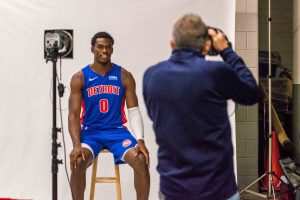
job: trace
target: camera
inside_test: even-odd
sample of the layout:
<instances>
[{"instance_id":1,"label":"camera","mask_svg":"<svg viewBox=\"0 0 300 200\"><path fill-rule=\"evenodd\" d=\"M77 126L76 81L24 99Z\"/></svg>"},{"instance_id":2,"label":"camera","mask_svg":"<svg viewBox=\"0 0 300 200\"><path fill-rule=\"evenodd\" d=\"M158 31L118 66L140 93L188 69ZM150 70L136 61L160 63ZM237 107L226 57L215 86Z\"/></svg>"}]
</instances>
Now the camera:
<instances>
[{"instance_id":1,"label":"camera","mask_svg":"<svg viewBox=\"0 0 300 200\"><path fill-rule=\"evenodd\" d=\"M213 39L209 34L209 38L211 41L211 45L212 43L211 48L208 54L208 55L212 56L216 56L220 54L219 53L214 47L213 43ZM216 33L219 32L223 33L225 37L225 38L227 41L229 46L231 46L231 44L228 39L227 37L221 29L213 27L208 27L207 32L209 29L213 29Z\"/></svg>"}]
</instances>

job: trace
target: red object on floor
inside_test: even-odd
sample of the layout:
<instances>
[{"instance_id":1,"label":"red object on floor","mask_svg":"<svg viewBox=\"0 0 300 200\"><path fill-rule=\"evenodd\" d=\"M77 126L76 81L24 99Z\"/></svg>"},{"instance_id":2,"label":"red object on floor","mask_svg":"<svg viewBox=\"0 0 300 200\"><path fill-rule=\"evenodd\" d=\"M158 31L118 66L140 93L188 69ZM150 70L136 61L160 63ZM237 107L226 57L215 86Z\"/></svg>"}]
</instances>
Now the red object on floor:
<instances>
[{"instance_id":1,"label":"red object on floor","mask_svg":"<svg viewBox=\"0 0 300 200\"><path fill-rule=\"evenodd\" d=\"M280 191L281 195L280 196L280 200L295 200L295 194L293 190L293 189L290 188L288 184L283 183L281 184L280 185Z\"/></svg>"},{"instance_id":2,"label":"red object on floor","mask_svg":"<svg viewBox=\"0 0 300 200\"><path fill-rule=\"evenodd\" d=\"M279 156L280 154L279 149L279 145L276 131L273 131L272 134L272 170L276 176L272 176L274 187L275 190L280 190L280 180L276 177L279 177L279 179L282 175L282 170L279 164ZM269 174L266 172L269 172L269 159L267 154L267 157L265 165L265 171L267 174L264 178L264 184L267 190L269 189Z\"/></svg>"},{"instance_id":3,"label":"red object on floor","mask_svg":"<svg viewBox=\"0 0 300 200\"><path fill-rule=\"evenodd\" d=\"M0 198L0 200L15 200L17 199L7 198Z\"/></svg>"},{"instance_id":4,"label":"red object on floor","mask_svg":"<svg viewBox=\"0 0 300 200\"><path fill-rule=\"evenodd\" d=\"M17 199L15 198L6 198L0 197L0 200L34 200L32 199L28 199L20 198L22 199L18 198Z\"/></svg>"},{"instance_id":5,"label":"red object on floor","mask_svg":"<svg viewBox=\"0 0 300 200\"><path fill-rule=\"evenodd\" d=\"M18 198L19 199L5 197L4 199L4 197L0 197L0 200L32 200L34 199L30 199L26 198L28 199L20 198L22 199Z\"/></svg>"}]
</instances>

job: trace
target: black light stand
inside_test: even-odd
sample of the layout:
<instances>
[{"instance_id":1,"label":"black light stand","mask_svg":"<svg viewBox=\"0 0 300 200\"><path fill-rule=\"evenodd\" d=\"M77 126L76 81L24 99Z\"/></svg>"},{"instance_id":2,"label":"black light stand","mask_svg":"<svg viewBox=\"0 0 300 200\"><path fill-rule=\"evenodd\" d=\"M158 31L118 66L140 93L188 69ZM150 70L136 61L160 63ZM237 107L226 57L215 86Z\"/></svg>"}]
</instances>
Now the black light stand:
<instances>
[{"instance_id":1,"label":"black light stand","mask_svg":"<svg viewBox=\"0 0 300 200\"><path fill-rule=\"evenodd\" d=\"M58 56L58 44L56 40L52 48L46 59L46 62L51 61L53 64L52 91L53 95L52 114L52 142L52 168L51 166L52 174L52 200L57 200L57 182L58 164L62 164L62 160L57 159L58 151L58 147L61 147L61 143L57 143L57 132L61 132L61 128L57 128L56 125L56 104L57 106L56 99L57 94L56 87L56 83L57 69L56 65Z\"/></svg>"}]
</instances>

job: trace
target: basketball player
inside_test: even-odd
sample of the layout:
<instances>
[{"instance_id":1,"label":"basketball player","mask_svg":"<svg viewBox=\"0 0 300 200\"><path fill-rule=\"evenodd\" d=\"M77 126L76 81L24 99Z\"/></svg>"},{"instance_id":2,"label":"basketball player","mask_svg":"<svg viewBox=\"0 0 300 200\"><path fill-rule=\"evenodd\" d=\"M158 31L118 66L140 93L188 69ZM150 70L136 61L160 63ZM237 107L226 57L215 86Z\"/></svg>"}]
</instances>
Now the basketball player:
<instances>
[{"instance_id":1,"label":"basketball player","mask_svg":"<svg viewBox=\"0 0 300 200\"><path fill-rule=\"evenodd\" d=\"M243 61L233 50L226 39L225 35L221 31L209 29L197 14L186 14L177 20L173 28L173 37L170 43L173 50L170 58L151 67L144 73L143 90L145 102L149 115L152 120L157 142L159 146L158 153L158 171L160 175L160 200L167 200L239 200L233 167L233 146L231 140L231 132L227 108L227 100L232 99L239 104L250 105L255 104L258 100L259 88L252 74ZM212 45L225 61L207 61L204 57L211 50Z\"/></svg>"},{"instance_id":2,"label":"basketball player","mask_svg":"<svg viewBox=\"0 0 300 200\"><path fill-rule=\"evenodd\" d=\"M149 160L149 154L143 139L143 124L141 114L138 107L138 101L135 90L135 81L131 73L120 66L111 62L111 56L113 52L113 48L114 40L111 35L105 32L98 32L93 37L91 41L91 51L94 55L94 59L93 63L88 65L72 76L71 82L71 92L69 100L69 114L68 118L69 124L69 130L73 144L73 148L70 154L71 176L71 187L74 200L83 200L86 181L86 170L92 163L102 149L107 148L113 153L116 164L127 163L134 169L134 183L138 200L147 200L149 195L150 180L148 168ZM124 111L124 105L125 101L128 109L129 121L131 125L135 138L134 138L123 124L126 122ZM82 121L80 121L81 106L83 114Z\"/></svg>"}]
</instances>

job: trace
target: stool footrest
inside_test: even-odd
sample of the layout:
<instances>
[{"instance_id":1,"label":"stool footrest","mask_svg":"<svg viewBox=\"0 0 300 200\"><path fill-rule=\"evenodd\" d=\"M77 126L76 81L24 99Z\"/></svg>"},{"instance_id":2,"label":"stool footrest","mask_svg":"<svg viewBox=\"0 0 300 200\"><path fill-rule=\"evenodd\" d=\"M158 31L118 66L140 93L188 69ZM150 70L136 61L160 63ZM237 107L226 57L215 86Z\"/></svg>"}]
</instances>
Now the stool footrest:
<instances>
[{"instance_id":1,"label":"stool footrest","mask_svg":"<svg viewBox=\"0 0 300 200\"><path fill-rule=\"evenodd\" d=\"M112 177L102 177L100 178L96 178L95 181L97 183L116 183L116 178Z\"/></svg>"},{"instance_id":2,"label":"stool footrest","mask_svg":"<svg viewBox=\"0 0 300 200\"><path fill-rule=\"evenodd\" d=\"M90 195L90 199L88 200L94 200L95 187L96 183L114 183L116 187L117 199L118 200L122 200L121 192L120 177L119 165L114 165L114 168L115 176L106 176L108 177L97 176L97 172L98 156L97 159L96 157L92 166L92 173L91 182ZM102 153L109 153L111 152L107 149L105 149L100 152Z\"/></svg>"}]
</instances>

